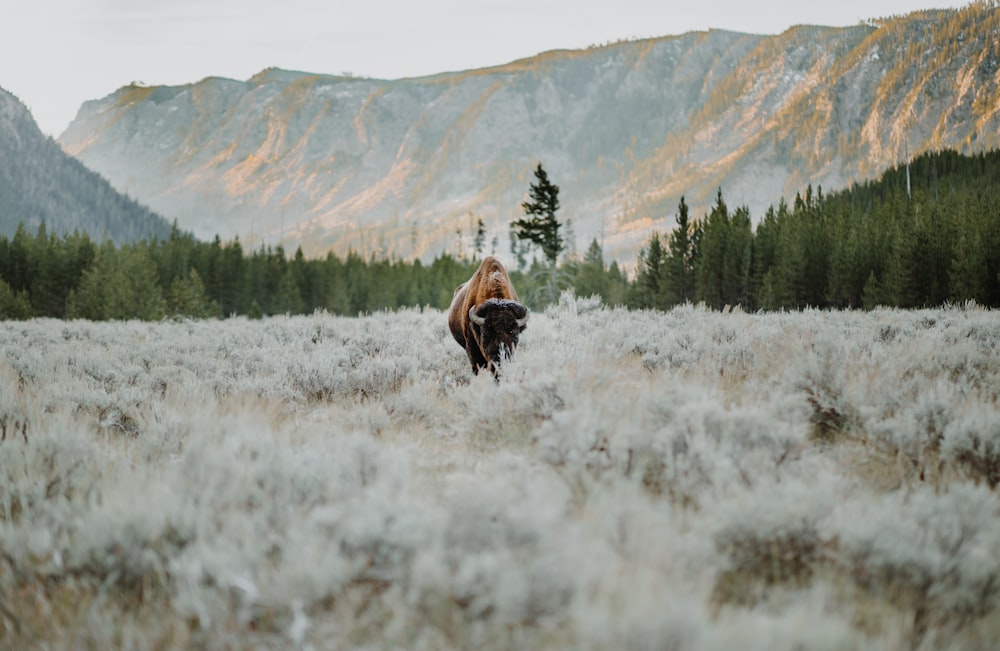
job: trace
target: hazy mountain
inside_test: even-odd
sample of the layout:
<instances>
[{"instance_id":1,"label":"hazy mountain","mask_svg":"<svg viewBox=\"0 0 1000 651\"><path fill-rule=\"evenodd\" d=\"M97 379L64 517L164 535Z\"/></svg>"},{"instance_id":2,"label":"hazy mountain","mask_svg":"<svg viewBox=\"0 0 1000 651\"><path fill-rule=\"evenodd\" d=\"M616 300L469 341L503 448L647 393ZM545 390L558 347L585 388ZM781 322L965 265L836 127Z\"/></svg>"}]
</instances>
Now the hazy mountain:
<instances>
[{"instance_id":1,"label":"hazy mountain","mask_svg":"<svg viewBox=\"0 0 1000 651\"><path fill-rule=\"evenodd\" d=\"M50 232L65 233L80 230L99 240L109 238L118 243L140 239L153 235L166 236L172 227L163 219L135 201L118 193L104 178L84 166L79 160L67 155L55 141L41 132L27 108L13 95L0 88L0 235L13 236L19 223L24 223L32 234L43 221Z\"/></svg>"},{"instance_id":2,"label":"hazy mountain","mask_svg":"<svg viewBox=\"0 0 1000 651\"><path fill-rule=\"evenodd\" d=\"M214 78L181 87L126 87L103 99L86 103L59 142L124 190L203 237L240 235L246 242L285 240L310 254L350 248L423 256L470 243L476 219L482 218L504 251L509 220L519 215L535 162L541 160L562 191L562 218L571 218L578 248L595 236L604 237L606 253L630 260L652 228L669 228L682 193L697 216L703 214L721 185L729 205L747 204L756 218L781 196L790 197L810 183L832 190L863 179L924 150L950 147L966 153L1000 146L1000 11L987 2L961 10L919 12L847 28L797 27L775 37L713 31L545 54L493 68L390 81L267 70L245 82Z\"/></svg>"}]
</instances>

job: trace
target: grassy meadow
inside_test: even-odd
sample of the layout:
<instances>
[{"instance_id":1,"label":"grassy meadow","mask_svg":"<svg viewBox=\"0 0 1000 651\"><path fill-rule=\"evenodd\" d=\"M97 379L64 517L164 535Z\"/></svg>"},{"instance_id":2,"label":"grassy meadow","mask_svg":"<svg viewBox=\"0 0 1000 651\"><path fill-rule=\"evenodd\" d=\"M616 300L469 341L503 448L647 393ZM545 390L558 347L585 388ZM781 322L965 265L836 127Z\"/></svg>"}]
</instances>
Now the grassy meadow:
<instances>
[{"instance_id":1,"label":"grassy meadow","mask_svg":"<svg viewBox=\"0 0 1000 651\"><path fill-rule=\"evenodd\" d=\"M114 649L551 649L598 650L992 649L1000 635L1000 316L972 305L920 311L721 313L689 306L664 312L619 310L565 294L559 305L533 315L500 381L473 375L438 310L407 310L350 318L329 315L152 323L40 320L0 323L0 648L47 650Z\"/></svg>"}]
</instances>

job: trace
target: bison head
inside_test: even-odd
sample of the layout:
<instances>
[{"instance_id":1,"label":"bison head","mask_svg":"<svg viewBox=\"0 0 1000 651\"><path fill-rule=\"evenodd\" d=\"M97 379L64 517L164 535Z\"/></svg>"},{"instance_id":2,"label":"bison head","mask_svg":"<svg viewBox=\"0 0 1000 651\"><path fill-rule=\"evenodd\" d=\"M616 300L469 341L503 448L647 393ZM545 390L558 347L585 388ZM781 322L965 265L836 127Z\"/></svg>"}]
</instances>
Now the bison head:
<instances>
[{"instance_id":1,"label":"bison head","mask_svg":"<svg viewBox=\"0 0 1000 651\"><path fill-rule=\"evenodd\" d=\"M491 299L470 308L469 315L471 326L482 351L494 367L500 364L502 357L509 357L517 346L520 333L525 329L528 313L527 308L516 301L499 299Z\"/></svg>"}]
</instances>

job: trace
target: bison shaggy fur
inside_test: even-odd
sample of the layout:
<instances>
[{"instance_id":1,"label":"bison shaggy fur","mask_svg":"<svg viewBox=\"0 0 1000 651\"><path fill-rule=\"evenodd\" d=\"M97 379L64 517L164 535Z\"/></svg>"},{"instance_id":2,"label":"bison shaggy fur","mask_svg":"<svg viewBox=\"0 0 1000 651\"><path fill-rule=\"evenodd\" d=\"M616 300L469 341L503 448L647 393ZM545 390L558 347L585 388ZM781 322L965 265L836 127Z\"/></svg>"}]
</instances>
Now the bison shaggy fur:
<instances>
[{"instance_id":1,"label":"bison shaggy fur","mask_svg":"<svg viewBox=\"0 0 1000 651\"><path fill-rule=\"evenodd\" d=\"M487 368L497 377L503 360L512 354L518 343L520 333L525 329L528 312L526 307L519 302L516 292L504 267L496 258L489 256L483 260L480 266L470 279L456 288L449 312L449 328L454 338L466 351L474 373L478 373L480 369Z\"/></svg>"}]
</instances>

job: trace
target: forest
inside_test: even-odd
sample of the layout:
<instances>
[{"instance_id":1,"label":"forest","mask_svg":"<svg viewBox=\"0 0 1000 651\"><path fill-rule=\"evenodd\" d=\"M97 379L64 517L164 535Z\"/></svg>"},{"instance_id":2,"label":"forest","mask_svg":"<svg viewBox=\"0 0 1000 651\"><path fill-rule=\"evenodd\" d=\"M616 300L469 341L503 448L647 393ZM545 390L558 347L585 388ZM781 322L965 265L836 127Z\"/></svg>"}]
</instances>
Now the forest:
<instances>
[{"instance_id":1,"label":"forest","mask_svg":"<svg viewBox=\"0 0 1000 651\"><path fill-rule=\"evenodd\" d=\"M993 308L1000 303L1000 151L968 156L951 151L926 154L873 180L830 195L809 187L789 204L783 199L754 225L747 207L729 208L721 188L708 215L694 217L681 197L672 231L653 234L639 255L631 278L616 261L606 264L600 243L594 239L583 255L564 255L556 275L559 289L573 289L577 296L599 296L606 305L665 310L688 302L719 310L740 305L745 310L831 309L916 308L971 301ZM358 253L307 260L300 249L290 256L281 246L245 251L239 240L202 242L174 227L169 236L120 245L94 242L85 232L58 236L42 225L32 234L22 223L12 238L0 237L0 319L43 317L99 320L306 314L321 310L346 316L410 306L448 307L454 288L470 276L483 252L479 246L473 255L443 253L429 263L363 256ZM523 300L536 310L551 300L544 290L551 273L545 262L512 250L511 276Z\"/></svg>"}]
</instances>

